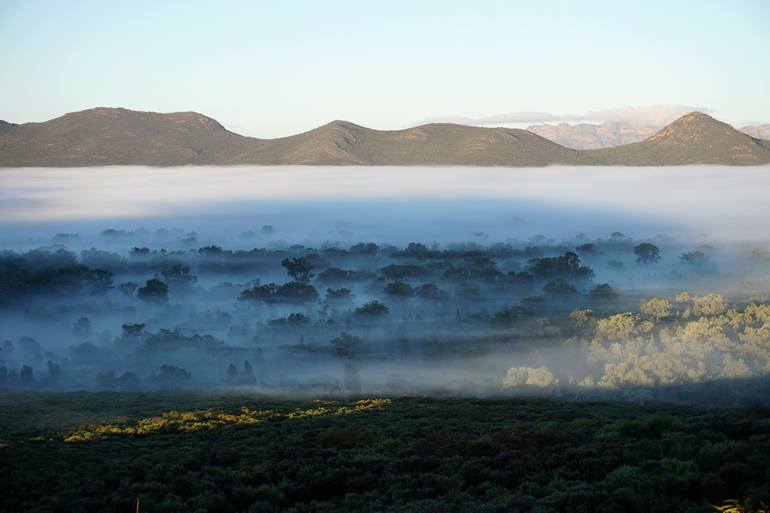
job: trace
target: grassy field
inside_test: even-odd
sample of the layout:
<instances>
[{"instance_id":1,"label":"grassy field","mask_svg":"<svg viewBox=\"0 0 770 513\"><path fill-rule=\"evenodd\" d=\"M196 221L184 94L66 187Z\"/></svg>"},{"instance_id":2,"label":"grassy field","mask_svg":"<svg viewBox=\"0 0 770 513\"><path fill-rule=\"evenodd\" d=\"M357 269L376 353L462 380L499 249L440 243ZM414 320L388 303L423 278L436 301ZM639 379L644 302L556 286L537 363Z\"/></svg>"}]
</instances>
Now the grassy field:
<instances>
[{"instance_id":1,"label":"grassy field","mask_svg":"<svg viewBox=\"0 0 770 513\"><path fill-rule=\"evenodd\" d=\"M347 400L293 400L231 394L0 393L0 512L77 512L130 511L138 497L145 512L310 512L365 511L416 512L551 512L713 512L711 505L732 498L770 501L770 411L759 409L707 410L529 399L488 400L411 398Z\"/></svg>"}]
</instances>

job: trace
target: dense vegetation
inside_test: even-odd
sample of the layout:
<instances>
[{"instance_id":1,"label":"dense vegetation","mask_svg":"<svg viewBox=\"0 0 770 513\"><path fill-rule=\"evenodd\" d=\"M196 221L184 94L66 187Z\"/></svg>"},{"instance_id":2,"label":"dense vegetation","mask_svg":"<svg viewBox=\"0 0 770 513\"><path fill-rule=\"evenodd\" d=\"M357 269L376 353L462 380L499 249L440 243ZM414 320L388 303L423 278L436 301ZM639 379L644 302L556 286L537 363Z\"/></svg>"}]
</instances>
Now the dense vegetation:
<instances>
[{"instance_id":1,"label":"dense vegetation","mask_svg":"<svg viewBox=\"0 0 770 513\"><path fill-rule=\"evenodd\" d=\"M46 394L17 392L1 394L0 511L73 512L129 511L138 497L143 511L294 512L386 511L413 512L689 512L712 511L710 504L733 498L770 501L770 411L763 409L710 411L527 399L494 400L416 399L356 403L344 400L294 401L227 395L190 395L90 393ZM144 431L118 430L117 426L145 426Z\"/></svg>"}]
</instances>

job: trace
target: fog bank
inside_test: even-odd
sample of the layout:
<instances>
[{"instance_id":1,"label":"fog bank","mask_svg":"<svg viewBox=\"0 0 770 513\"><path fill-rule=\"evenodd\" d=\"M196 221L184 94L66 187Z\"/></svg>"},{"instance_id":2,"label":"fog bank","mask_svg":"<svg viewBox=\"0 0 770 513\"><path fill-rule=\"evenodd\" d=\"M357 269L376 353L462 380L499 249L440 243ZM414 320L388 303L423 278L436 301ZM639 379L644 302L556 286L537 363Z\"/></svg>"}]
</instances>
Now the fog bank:
<instances>
[{"instance_id":1,"label":"fog bank","mask_svg":"<svg viewBox=\"0 0 770 513\"><path fill-rule=\"evenodd\" d=\"M764 221L770 217L770 166L748 168L709 166L649 168L578 167L512 168L424 167L191 167L175 168L107 167L54 169L0 168L0 222L8 224L22 223L30 234L36 224L66 228L75 222L101 221L130 221L130 226L156 227L158 219L166 226L173 220L213 223L216 233L225 228L241 229L249 223L283 225L288 239L299 240L289 232L300 227L303 236L325 240L336 233L355 232L358 237L384 239L371 234L397 235L408 227L408 237L441 241L465 239L480 231L493 233L497 239L524 238L547 232L549 236L564 237L577 233L604 234L612 223L624 223L642 237L663 232L694 235L704 232L722 240L765 240L769 233Z\"/></svg>"}]
</instances>

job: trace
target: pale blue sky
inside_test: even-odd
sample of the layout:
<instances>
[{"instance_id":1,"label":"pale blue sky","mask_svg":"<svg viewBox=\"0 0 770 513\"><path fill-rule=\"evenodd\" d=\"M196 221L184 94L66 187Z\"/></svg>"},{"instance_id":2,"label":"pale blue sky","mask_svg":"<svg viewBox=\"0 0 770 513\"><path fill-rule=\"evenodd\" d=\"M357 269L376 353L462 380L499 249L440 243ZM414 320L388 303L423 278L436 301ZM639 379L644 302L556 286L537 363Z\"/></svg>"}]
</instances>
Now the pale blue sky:
<instances>
[{"instance_id":1,"label":"pale blue sky","mask_svg":"<svg viewBox=\"0 0 770 513\"><path fill-rule=\"evenodd\" d=\"M625 105L682 104L708 107L715 116L735 124L753 121L770 122L770 2L765 0L701 1L467 1L299 2L157 1L1 0L0 9L0 118L15 122L38 121L94 106L123 106L131 109L162 111L194 110L212 116L233 130L249 135L269 137L306 130L334 119L345 119L376 128L395 128L432 116L483 116L523 110L573 114Z\"/></svg>"}]
</instances>

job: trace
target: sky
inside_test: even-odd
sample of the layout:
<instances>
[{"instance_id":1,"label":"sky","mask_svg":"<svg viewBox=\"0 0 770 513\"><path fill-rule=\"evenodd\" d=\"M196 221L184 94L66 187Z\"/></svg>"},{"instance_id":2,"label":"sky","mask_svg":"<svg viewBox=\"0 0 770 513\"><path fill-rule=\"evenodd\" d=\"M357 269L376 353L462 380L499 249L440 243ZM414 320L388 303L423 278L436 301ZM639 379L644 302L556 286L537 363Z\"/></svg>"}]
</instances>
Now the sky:
<instances>
[{"instance_id":1,"label":"sky","mask_svg":"<svg viewBox=\"0 0 770 513\"><path fill-rule=\"evenodd\" d=\"M716 117L737 125L770 121L770 2L764 0L700 1L448 1L222 1L1 0L0 7L0 118L12 122L41 121L96 105L165 112L193 110L211 116L235 132L258 137L275 137L307 130L339 118L375 128L401 128L418 120L446 116L478 118L519 111L577 114L626 106L683 104L703 107Z\"/></svg>"}]
</instances>

